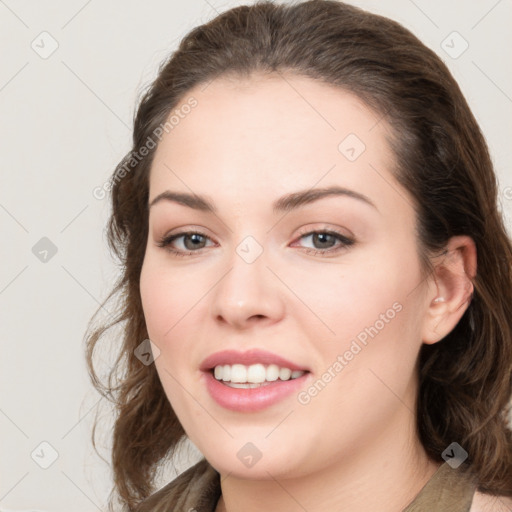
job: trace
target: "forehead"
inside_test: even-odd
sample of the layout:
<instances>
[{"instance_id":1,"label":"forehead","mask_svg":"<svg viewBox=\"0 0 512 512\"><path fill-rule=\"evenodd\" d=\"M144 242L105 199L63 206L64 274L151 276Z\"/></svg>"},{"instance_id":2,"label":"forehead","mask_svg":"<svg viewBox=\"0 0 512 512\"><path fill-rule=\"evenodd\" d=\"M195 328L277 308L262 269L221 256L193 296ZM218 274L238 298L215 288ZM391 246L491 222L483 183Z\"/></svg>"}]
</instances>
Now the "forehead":
<instances>
[{"instance_id":1,"label":"forehead","mask_svg":"<svg viewBox=\"0 0 512 512\"><path fill-rule=\"evenodd\" d=\"M164 135L157 148L150 175L150 199L167 189L216 195L224 201L232 200L247 204L254 198L267 199L269 204L279 195L293 190L338 184L342 186L358 188L360 193L377 195L388 179L393 179L391 172L394 162L387 139L392 135L388 125L355 95L344 90L303 76L275 74L255 75L249 78L223 77L190 90L172 112L179 121ZM183 109L192 100L195 107Z\"/></svg>"}]
</instances>

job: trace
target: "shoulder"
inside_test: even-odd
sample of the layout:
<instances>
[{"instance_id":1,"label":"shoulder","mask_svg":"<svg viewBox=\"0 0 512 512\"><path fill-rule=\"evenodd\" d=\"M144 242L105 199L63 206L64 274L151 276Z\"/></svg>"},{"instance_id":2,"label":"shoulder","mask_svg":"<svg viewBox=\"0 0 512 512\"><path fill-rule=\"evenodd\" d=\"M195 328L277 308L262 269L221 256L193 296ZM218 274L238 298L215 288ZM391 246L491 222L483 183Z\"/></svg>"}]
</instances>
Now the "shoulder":
<instances>
[{"instance_id":1,"label":"shoulder","mask_svg":"<svg viewBox=\"0 0 512 512\"><path fill-rule=\"evenodd\" d=\"M486 494L476 491L474 495L471 507L469 512L512 512L512 498Z\"/></svg>"}]
</instances>

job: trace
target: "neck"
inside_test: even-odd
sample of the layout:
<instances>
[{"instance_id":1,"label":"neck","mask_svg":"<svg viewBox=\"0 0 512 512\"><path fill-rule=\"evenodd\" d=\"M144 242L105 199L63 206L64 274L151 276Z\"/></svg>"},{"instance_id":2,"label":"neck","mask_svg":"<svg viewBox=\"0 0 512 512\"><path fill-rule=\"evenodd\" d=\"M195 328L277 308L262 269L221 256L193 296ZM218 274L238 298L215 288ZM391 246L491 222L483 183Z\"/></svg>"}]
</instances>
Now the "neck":
<instances>
[{"instance_id":1,"label":"neck","mask_svg":"<svg viewBox=\"0 0 512 512\"><path fill-rule=\"evenodd\" d=\"M229 475L221 475L221 483L222 495L217 506L216 512L235 512L241 510L248 512L276 511L297 512L318 512L327 510L369 512L395 512L403 510L415 497L440 466L428 458L416 435L414 424L414 417L407 408L403 407L397 417L387 428L376 433L371 442L352 455L339 457L334 463L314 472L295 478L289 476L280 478L278 474L267 480L256 480L242 479ZM404 420L408 428L404 433Z\"/></svg>"}]
</instances>

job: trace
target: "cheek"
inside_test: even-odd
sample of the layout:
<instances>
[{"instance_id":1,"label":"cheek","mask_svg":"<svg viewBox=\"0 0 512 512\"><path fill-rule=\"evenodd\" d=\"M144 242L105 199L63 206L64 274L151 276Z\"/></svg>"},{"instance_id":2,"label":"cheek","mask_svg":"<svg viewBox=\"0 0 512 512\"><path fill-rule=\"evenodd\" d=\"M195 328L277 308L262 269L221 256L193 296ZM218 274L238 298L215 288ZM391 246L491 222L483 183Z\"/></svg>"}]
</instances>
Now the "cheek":
<instances>
[{"instance_id":1,"label":"cheek","mask_svg":"<svg viewBox=\"0 0 512 512\"><path fill-rule=\"evenodd\" d=\"M181 272L175 269L171 271L160 256L148 255L141 270L140 287L141 299L148 332L151 338L158 342L173 338L174 332L179 328L181 320L187 316L193 305L198 303L199 299L205 292L200 280L191 279L190 272Z\"/></svg>"},{"instance_id":2,"label":"cheek","mask_svg":"<svg viewBox=\"0 0 512 512\"><path fill-rule=\"evenodd\" d=\"M347 262L346 266L327 266L322 273L303 275L301 280L297 281L298 293L307 298L308 303L318 318L312 315L296 316L303 330L309 333L309 338L319 340L314 346L318 360L316 378L321 380L317 388L323 391L323 385L328 388L316 402L318 414L331 403L339 404L339 414L345 414L347 410L356 411L367 406L375 409L375 398L380 396L381 406L396 399L383 382L402 397L413 382L415 364L421 343L419 317L422 299L413 291L421 281L420 269L413 247L408 251L393 253L389 250L376 251L369 255L359 253L358 258ZM313 388L304 398L305 402L318 392Z\"/></svg>"},{"instance_id":3,"label":"cheek","mask_svg":"<svg viewBox=\"0 0 512 512\"><path fill-rule=\"evenodd\" d=\"M191 308L198 300L197 282L194 286L187 286L188 282L181 273L169 270L159 255L148 254L141 269L140 290L143 311L149 337L160 349L160 355L155 360L155 365L167 397L173 408L181 417L185 413L192 417L197 416L199 411L193 411L193 405L180 384L190 377L191 368L190 357L190 347L186 342L190 334L192 313Z\"/></svg>"},{"instance_id":4,"label":"cheek","mask_svg":"<svg viewBox=\"0 0 512 512\"><path fill-rule=\"evenodd\" d=\"M370 336L369 331L390 332L400 326L405 317L401 312L414 297L411 293L420 281L419 267L413 249L405 253L394 252L384 245L378 250L362 251L349 255L338 263L321 265L313 263L290 265L282 268L280 274L302 303L291 297L292 303L296 303L295 313L302 309L303 315L294 314L295 320L301 323L302 328L312 335L312 329L316 329L317 336L327 346L333 348L333 352L348 348L350 341L358 336L363 341Z\"/></svg>"},{"instance_id":5,"label":"cheek","mask_svg":"<svg viewBox=\"0 0 512 512\"><path fill-rule=\"evenodd\" d=\"M412 290L418 279L417 271L412 264L409 269L398 266L393 268L388 264L379 273L375 267L373 273L356 272L354 268L341 280L333 303L338 309L331 311L330 326L336 333L331 342L324 341L319 348L323 365L318 386L322 391L315 400L318 414L324 410L331 410L332 415L348 429L355 416L366 418L368 425L378 423L384 416L402 404L395 396L406 398L414 387L415 377L415 365L421 344L419 314L422 300ZM311 389L313 395L317 392Z\"/></svg>"},{"instance_id":6,"label":"cheek","mask_svg":"<svg viewBox=\"0 0 512 512\"><path fill-rule=\"evenodd\" d=\"M165 255L152 253L148 255L141 270L140 291L146 325L149 337L160 349L160 355L154 362L170 403L177 412L193 408L194 404L183 390L182 386L187 382L187 387L197 385L196 381L199 377L197 366L204 356L201 350L202 346L195 341L204 339L208 312L208 293L217 278L217 274L211 275L205 270L180 269L170 265ZM200 411L188 411L195 417Z\"/></svg>"},{"instance_id":7,"label":"cheek","mask_svg":"<svg viewBox=\"0 0 512 512\"><path fill-rule=\"evenodd\" d=\"M324 340L317 348L321 363L317 365L317 371L311 385L303 390L297 398L306 425L310 417L325 418L322 434L335 448L351 449L338 439L341 431L347 439L372 439L381 426L391 424L391 418L406 407L412 410L415 393L415 365L420 345L416 324L417 308L410 302L400 301L390 302L396 295L391 292L360 305L355 299L351 304L347 303L346 315L339 315L338 320L333 320L332 326L338 337L330 343Z\"/></svg>"}]
</instances>

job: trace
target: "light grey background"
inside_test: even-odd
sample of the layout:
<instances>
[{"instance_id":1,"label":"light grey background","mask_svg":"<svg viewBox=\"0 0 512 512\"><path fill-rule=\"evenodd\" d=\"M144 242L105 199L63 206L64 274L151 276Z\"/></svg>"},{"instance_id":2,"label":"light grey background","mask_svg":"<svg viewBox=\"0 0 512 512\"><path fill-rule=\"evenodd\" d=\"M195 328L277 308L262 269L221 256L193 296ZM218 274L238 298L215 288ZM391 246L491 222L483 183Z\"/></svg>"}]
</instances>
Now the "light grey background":
<instances>
[{"instance_id":1,"label":"light grey background","mask_svg":"<svg viewBox=\"0 0 512 512\"><path fill-rule=\"evenodd\" d=\"M57 0L49 2L0 0L0 127L1 161L0 218L2 237L0 275L0 323L2 335L0 418L1 447L0 511L42 510L59 512L103 510L111 484L108 465L94 453L89 439L95 412L100 411L100 429L104 434L100 448L107 459L111 419L91 386L85 369L82 340L87 321L110 289L115 273L103 233L109 210L108 201L93 198L92 190L106 181L118 161L130 148L132 118L138 93L155 76L158 65L190 29L226 9L243 2L212 0L161 0L143 1ZM442 57L458 80L488 140L500 182L501 199L509 227L512 219L511 122L512 100L512 34L509 29L512 12L512 0L483 0L472 2L461 0L352 0L354 4L398 20L416 34ZM39 253L45 236L57 247L56 255ZM198 457L192 448L177 465L182 469ZM175 474L171 467L161 478L162 485ZM54 449L58 458L46 469L40 467L51 463Z\"/></svg>"}]
</instances>

